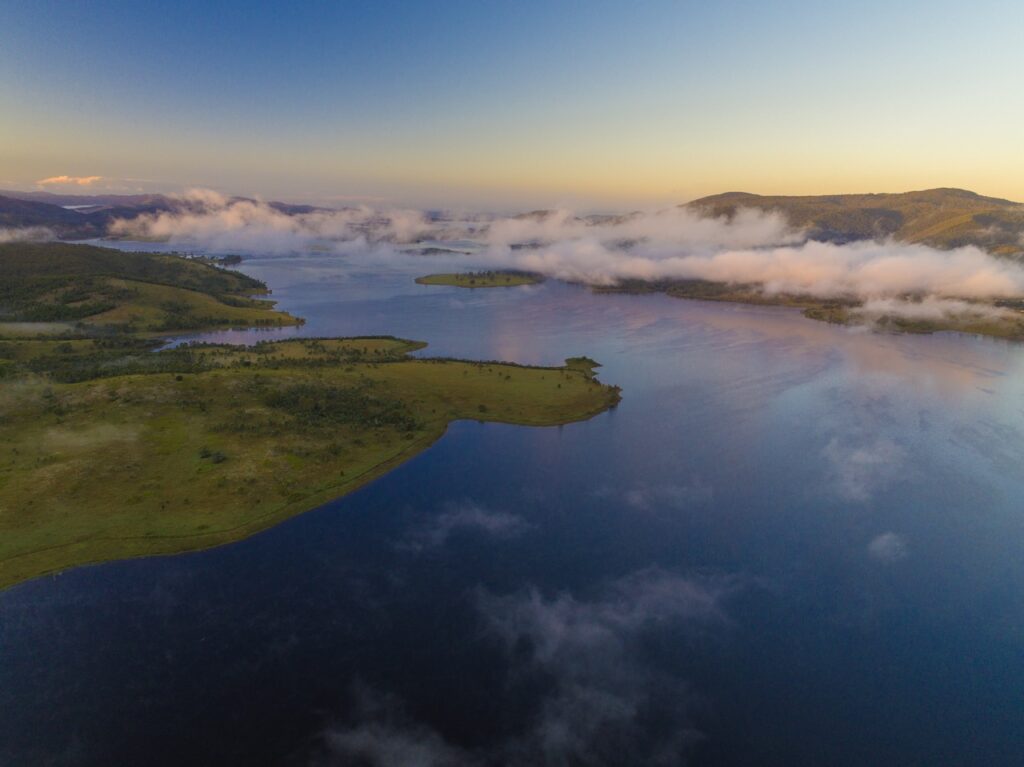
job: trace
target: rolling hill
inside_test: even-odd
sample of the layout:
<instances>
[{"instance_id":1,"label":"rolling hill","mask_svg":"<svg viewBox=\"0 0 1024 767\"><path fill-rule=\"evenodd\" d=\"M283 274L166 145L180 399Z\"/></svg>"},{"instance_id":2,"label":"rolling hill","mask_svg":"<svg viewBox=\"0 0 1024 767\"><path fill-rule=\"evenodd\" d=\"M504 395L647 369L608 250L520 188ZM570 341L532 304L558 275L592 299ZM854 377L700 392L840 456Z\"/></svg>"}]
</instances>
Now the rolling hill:
<instances>
[{"instance_id":1,"label":"rolling hill","mask_svg":"<svg viewBox=\"0 0 1024 767\"><path fill-rule=\"evenodd\" d=\"M740 208L753 208L784 213L793 226L807 229L809 238L837 242L892 237L900 241L925 244L945 249L974 244L1000 255L1024 255L1024 204L980 195L961 189L941 188L929 190L891 194L860 194L813 196L764 196L741 192L733 192L706 197L690 202L685 206L706 215L731 216Z\"/></svg>"}]
</instances>

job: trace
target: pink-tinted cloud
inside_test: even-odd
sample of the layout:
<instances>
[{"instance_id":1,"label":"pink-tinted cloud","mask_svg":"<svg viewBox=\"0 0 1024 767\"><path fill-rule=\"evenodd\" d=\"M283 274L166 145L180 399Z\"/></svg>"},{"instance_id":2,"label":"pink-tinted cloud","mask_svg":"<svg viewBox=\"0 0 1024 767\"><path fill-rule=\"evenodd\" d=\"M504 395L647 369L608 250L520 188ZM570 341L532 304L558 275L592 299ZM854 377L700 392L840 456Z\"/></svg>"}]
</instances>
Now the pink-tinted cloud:
<instances>
[{"instance_id":1,"label":"pink-tinted cloud","mask_svg":"<svg viewBox=\"0 0 1024 767\"><path fill-rule=\"evenodd\" d=\"M98 175L92 176L79 176L59 175L40 180L35 183L42 185L63 185L90 186L104 178Z\"/></svg>"}]
</instances>

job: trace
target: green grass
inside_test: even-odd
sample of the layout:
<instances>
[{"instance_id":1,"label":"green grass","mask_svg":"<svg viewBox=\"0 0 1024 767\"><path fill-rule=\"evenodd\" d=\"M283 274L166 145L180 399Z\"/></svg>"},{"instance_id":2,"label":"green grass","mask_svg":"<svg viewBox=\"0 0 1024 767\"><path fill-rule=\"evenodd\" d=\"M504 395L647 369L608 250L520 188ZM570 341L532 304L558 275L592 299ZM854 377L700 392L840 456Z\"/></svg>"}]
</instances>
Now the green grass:
<instances>
[{"instance_id":1,"label":"green grass","mask_svg":"<svg viewBox=\"0 0 1024 767\"><path fill-rule=\"evenodd\" d=\"M540 426L583 420L616 404L620 391L595 380L593 359L572 358L565 367L547 368L408 357L426 344L389 337L293 340L247 346L196 344L159 351L158 333L231 325L291 324L301 321L252 296L267 293L266 285L243 275L179 257L64 244L0 246L0 483L0 587L73 566L128 557L183 552L231 542L359 487L433 444L453 420L470 419Z\"/></svg>"},{"instance_id":2,"label":"green grass","mask_svg":"<svg viewBox=\"0 0 1024 767\"><path fill-rule=\"evenodd\" d=\"M482 271L480 272L433 274L417 278L416 283L427 285L441 285L475 289L480 288L513 287L525 285L537 284L543 281L543 277L533 273L509 271Z\"/></svg>"},{"instance_id":3,"label":"green grass","mask_svg":"<svg viewBox=\"0 0 1024 767\"><path fill-rule=\"evenodd\" d=\"M88 362L93 355L110 362L94 339L5 341L3 360L12 371L0 385L0 587L85 563L194 550L231 542L362 486L434 443L453 420L466 419L544 426L586 419L616 404L620 393L593 378L594 361L575 357L566 367L548 368L408 357L421 343L390 338L285 340L247 348L213 344L145 354L154 361L149 372L119 375ZM53 372L69 369L71 382L59 383ZM111 359L131 351L117 347ZM127 337L122 346L145 342ZM66 358L79 360L66 369Z\"/></svg>"}]
</instances>

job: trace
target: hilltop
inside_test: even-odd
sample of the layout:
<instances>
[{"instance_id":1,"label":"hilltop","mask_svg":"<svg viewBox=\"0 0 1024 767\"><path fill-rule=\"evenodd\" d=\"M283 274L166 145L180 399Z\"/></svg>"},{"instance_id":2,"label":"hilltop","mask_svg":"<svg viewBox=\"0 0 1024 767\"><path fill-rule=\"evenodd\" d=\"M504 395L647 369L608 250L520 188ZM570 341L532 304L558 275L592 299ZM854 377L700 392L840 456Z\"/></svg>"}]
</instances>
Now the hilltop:
<instances>
[{"instance_id":1,"label":"hilltop","mask_svg":"<svg viewBox=\"0 0 1024 767\"><path fill-rule=\"evenodd\" d=\"M945 249L974 244L998 255L1024 255L1024 204L1003 199L983 196L963 189L940 188L928 190L898 193L826 195L814 196L765 196L742 192L732 192L700 198L684 205L704 215L732 217L738 209L750 208L783 213L792 225L806 229L811 239L840 242L891 237L903 242L920 243Z\"/></svg>"}]
</instances>

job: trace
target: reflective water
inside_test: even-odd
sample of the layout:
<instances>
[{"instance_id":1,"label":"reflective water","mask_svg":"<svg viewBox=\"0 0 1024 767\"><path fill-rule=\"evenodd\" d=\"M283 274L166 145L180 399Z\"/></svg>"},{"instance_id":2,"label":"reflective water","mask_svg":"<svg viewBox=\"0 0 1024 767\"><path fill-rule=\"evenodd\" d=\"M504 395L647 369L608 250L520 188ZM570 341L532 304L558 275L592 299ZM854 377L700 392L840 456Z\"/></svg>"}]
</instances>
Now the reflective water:
<instances>
[{"instance_id":1,"label":"reflective water","mask_svg":"<svg viewBox=\"0 0 1024 767\"><path fill-rule=\"evenodd\" d=\"M402 266L371 272L324 255L248 260L243 268L271 284L282 307L309 319L304 328L206 336L241 341L280 335L391 334L430 341L429 353L550 364L581 353L602 361L601 378L625 389L619 408L587 422L549 430L460 422L434 447L365 489L238 544L184 556L114 563L43 578L0 593L0 763L7 764L672 764L715 765L1012 764L1024 753L1024 348L985 339L878 335L815 323L787 310L681 301L660 296L600 296L557 282L509 290L473 291L416 285Z\"/></svg>"}]
</instances>

